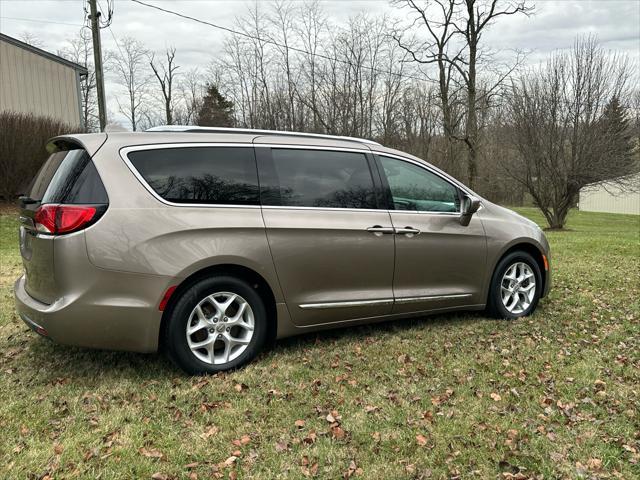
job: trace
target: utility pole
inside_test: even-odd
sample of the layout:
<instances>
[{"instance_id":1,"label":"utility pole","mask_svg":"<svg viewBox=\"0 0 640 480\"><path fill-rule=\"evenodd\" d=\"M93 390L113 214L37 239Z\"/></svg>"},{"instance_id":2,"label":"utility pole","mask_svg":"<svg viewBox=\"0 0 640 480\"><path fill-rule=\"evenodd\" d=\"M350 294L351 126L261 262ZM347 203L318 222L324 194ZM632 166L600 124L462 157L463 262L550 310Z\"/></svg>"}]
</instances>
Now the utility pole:
<instances>
[{"instance_id":1,"label":"utility pole","mask_svg":"<svg viewBox=\"0 0 640 480\"><path fill-rule=\"evenodd\" d=\"M99 19L100 13L97 9L96 0L89 0L90 8L90 14L93 42L94 59L96 76L97 95L99 116L100 130L104 131L106 124L106 111L104 87L104 78L102 60L100 34Z\"/></svg>"}]
</instances>

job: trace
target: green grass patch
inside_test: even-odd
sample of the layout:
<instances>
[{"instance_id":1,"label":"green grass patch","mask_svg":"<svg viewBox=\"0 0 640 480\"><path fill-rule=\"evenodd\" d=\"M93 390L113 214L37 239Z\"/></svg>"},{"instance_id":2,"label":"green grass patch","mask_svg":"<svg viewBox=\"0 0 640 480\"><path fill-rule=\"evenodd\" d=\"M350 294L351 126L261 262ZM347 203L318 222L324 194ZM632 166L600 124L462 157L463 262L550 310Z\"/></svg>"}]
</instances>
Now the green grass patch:
<instances>
[{"instance_id":1,"label":"green grass patch","mask_svg":"<svg viewBox=\"0 0 640 480\"><path fill-rule=\"evenodd\" d=\"M413 478L600 478L608 475L631 479L640 476L640 217L572 212L566 232L548 232L552 250L553 289L532 317L513 322L491 320L478 313L443 315L307 335L282 341L246 368L229 374L190 379L160 356L85 350L56 345L31 333L18 318L13 305L12 283L21 273L15 216L0 215L0 252L2 264L0 294L0 478L152 478L339 478L349 476L368 479ZM544 219L532 208L517 210L542 225Z\"/></svg>"}]
</instances>

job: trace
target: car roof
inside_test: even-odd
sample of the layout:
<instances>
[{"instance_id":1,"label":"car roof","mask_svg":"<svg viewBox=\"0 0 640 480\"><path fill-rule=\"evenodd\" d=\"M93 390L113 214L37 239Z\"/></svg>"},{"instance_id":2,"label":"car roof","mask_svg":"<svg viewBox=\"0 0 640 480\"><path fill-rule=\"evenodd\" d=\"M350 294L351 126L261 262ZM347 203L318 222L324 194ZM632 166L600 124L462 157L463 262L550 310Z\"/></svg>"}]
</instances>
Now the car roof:
<instances>
[{"instance_id":1,"label":"car roof","mask_svg":"<svg viewBox=\"0 0 640 480\"><path fill-rule=\"evenodd\" d=\"M379 143L369 140L350 137L336 136L295 132L285 132L269 130L197 127L170 126L153 128L147 131L139 132L108 131L102 133L67 135L61 137L74 138L84 145L97 142L101 144L106 140L111 144L117 144L120 148L162 144L187 144L216 143L289 145L368 150L381 147Z\"/></svg>"}]
</instances>

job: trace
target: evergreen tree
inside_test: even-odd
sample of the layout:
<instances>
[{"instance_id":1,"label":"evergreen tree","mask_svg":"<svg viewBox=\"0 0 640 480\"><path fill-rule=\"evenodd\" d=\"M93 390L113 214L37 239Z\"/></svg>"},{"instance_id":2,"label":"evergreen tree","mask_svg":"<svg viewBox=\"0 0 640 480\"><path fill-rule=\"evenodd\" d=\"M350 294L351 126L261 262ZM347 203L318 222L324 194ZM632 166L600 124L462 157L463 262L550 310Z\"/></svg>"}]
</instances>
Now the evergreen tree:
<instances>
[{"instance_id":1,"label":"evergreen tree","mask_svg":"<svg viewBox=\"0 0 640 480\"><path fill-rule=\"evenodd\" d=\"M604 109L600 121L603 136L606 142L607 147L606 154L607 158L603 158L603 161L614 163L621 166L620 172L632 173L638 168L637 161L634 157L635 144L632 131L628 117L624 108L621 104L618 97L614 96L609 102Z\"/></svg>"},{"instance_id":2,"label":"evergreen tree","mask_svg":"<svg viewBox=\"0 0 640 480\"><path fill-rule=\"evenodd\" d=\"M229 127L234 125L233 110L233 103L221 94L216 86L212 84L207 84L206 89L206 93L198 110L195 123L199 126L208 126Z\"/></svg>"}]
</instances>

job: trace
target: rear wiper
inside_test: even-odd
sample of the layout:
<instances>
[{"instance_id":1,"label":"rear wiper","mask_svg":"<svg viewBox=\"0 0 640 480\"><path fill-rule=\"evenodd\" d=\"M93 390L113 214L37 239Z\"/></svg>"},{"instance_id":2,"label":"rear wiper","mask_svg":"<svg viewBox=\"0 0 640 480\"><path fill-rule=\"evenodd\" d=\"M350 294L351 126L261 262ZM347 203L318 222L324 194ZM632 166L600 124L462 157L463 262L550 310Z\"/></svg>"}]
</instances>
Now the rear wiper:
<instances>
[{"instance_id":1,"label":"rear wiper","mask_svg":"<svg viewBox=\"0 0 640 480\"><path fill-rule=\"evenodd\" d=\"M42 200L37 200L27 196L21 196L20 195L19 200L23 205L26 205L38 203Z\"/></svg>"}]
</instances>

